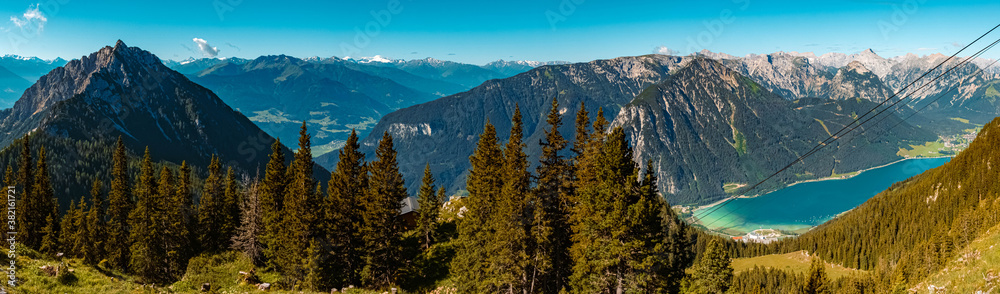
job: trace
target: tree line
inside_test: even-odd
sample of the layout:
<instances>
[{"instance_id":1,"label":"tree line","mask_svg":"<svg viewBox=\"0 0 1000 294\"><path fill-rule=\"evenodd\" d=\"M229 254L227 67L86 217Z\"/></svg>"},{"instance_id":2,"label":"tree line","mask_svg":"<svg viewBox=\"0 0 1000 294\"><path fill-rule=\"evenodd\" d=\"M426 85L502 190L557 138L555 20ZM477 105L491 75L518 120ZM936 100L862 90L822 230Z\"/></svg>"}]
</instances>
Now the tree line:
<instances>
[{"instance_id":1,"label":"tree line","mask_svg":"<svg viewBox=\"0 0 1000 294\"><path fill-rule=\"evenodd\" d=\"M642 167L636 163L629 139L621 127L610 129L600 110L593 121L582 105L575 119L576 141L568 142L558 130L562 124L558 103L553 99L546 121L545 137L538 142L543 151L533 172L526 152L520 110L515 107L508 142L501 142L494 126L487 121L478 139L467 181L468 197L461 198L461 216L452 220L439 217L446 196L443 188L436 187L429 165L424 170L415 227L406 226L399 216L407 193L397 165L392 135L384 133L372 161L367 161L354 131L338 154L339 160L324 188L313 176L310 136L303 124L294 158L286 158L279 140L273 143L269 161L262 174L238 174L213 156L201 180L184 161L179 166L152 162L147 148L134 175L129 172L130 159L120 138L116 141L107 183L95 177L88 197L81 197L61 216L54 194L45 149L40 147L34 158L27 139L23 140L16 173L9 164L4 177L5 184L21 186L17 224L22 245L50 255L60 252L106 270L130 274L140 282L164 285L180 280L187 271L190 258L237 249L258 266L282 274L275 286L286 289L324 290L352 285L375 289L398 287L417 289L449 276L460 293L636 293L640 292L683 293L763 292L767 289L786 289L790 292L821 293L847 291L868 294L881 275L830 281L816 264L807 276L760 268L734 275L730 258L806 249L832 261L842 262L847 255L836 255L824 234L807 234L804 238L767 245L735 243L685 225L656 190L657 177L647 163ZM966 243L972 231L969 220L947 227ZM905 272L904 278L923 276Z\"/></svg>"}]
</instances>

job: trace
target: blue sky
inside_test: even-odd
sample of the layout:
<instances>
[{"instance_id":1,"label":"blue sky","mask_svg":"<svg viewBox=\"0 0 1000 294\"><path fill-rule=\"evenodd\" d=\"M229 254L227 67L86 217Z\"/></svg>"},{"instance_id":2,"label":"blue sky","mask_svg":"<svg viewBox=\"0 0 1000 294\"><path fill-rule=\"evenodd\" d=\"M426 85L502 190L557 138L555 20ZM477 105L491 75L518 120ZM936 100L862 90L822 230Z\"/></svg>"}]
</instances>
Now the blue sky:
<instances>
[{"instance_id":1,"label":"blue sky","mask_svg":"<svg viewBox=\"0 0 1000 294\"><path fill-rule=\"evenodd\" d=\"M139 46L167 60L206 56L206 51L217 51L217 56L250 58L270 54L286 54L299 57L372 56L409 59L429 57L479 64L499 59L582 61L652 53L659 51L685 54L704 49L736 55L782 51L842 52L851 53L870 48L884 57L906 54L950 53L1000 22L1000 1L937 1L933 0L835 1L765 1L759 0L691 1L566 0L554 1L431 1L407 0L323 1L264 1L242 0L156 1L4 0L0 7L0 54L14 54L27 56L77 58L121 39L131 46ZM205 40L207 50L201 50L193 39ZM984 57L999 58L999 52L988 52Z\"/></svg>"}]
</instances>

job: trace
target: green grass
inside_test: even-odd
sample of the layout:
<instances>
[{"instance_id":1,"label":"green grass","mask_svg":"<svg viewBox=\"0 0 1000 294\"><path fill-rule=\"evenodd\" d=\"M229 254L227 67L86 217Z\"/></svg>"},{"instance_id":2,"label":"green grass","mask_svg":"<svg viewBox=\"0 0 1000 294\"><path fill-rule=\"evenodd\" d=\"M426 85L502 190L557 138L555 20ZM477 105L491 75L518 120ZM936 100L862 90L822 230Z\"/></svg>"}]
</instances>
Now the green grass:
<instances>
[{"instance_id":1,"label":"green grass","mask_svg":"<svg viewBox=\"0 0 1000 294\"><path fill-rule=\"evenodd\" d=\"M923 145L910 145L911 149L900 148L896 155L907 157L930 157L945 156L939 151L945 149L944 142L939 140L932 142L927 142Z\"/></svg>"},{"instance_id":2,"label":"green grass","mask_svg":"<svg viewBox=\"0 0 1000 294\"><path fill-rule=\"evenodd\" d=\"M850 172L846 173L836 173L835 170L831 172L831 177L837 177L854 176L860 173L859 171Z\"/></svg>"},{"instance_id":3,"label":"green grass","mask_svg":"<svg viewBox=\"0 0 1000 294\"><path fill-rule=\"evenodd\" d=\"M255 286L238 284L239 271L248 271L254 267L243 254L236 252L228 252L212 255L205 255L193 258L187 274L182 280L165 287L160 286L152 287L136 283L134 278L83 264L81 259L72 258L63 260L73 272L71 276L60 281L57 277L47 275L39 268L46 265L56 267L60 262L54 259L41 257L32 250L18 248L21 255L17 257L18 277L21 283L9 293L92 293L107 294L130 293L201 293L198 288L203 283L211 283L215 293L330 293L326 291L304 291L272 290L265 292L258 290ZM257 272L263 282L275 284L280 274L273 272ZM383 292L360 289L353 289L342 293L365 294L375 294Z\"/></svg>"},{"instance_id":4,"label":"green grass","mask_svg":"<svg viewBox=\"0 0 1000 294\"><path fill-rule=\"evenodd\" d=\"M747 152L748 146L744 135L740 131L733 127L733 136L734 142L731 144L736 150L739 155L745 155Z\"/></svg>"},{"instance_id":5,"label":"green grass","mask_svg":"<svg viewBox=\"0 0 1000 294\"><path fill-rule=\"evenodd\" d=\"M960 122L967 124L969 124L970 123L968 119L961 118L955 117L949 119Z\"/></svg>"},{"instance_id":6,"label":"green grass","mask_svg":"<svg viewBox=\"0 0 1000 294\"><path fill-rule=\"evenodd\" d=\"M815 120L821 124L821 125L828 134L829 136L833 136L832 134L827 127L823 121L817 118Z\"/></svg>"},{"instance_id":7,"label":"green grass","mask_svg":"<svg viewBox=\"0 0 1000 294\"><path fill-rule=\"evenodd\" d=\"M732 266L735 272L738 273L752 269L756 266L773 268L790 272L797 274L803 274L807 273L810 267L810 257L806 256L804 251L791 252L793 253L767 255L749 258L737 258L732 261ZM826 274L833 280L846 276L865 272L864 271L848 268L837 265L826 263Z\"/></svg>"},{"instance_id":8,"label":"green grass","mask_svg":"<svg viewBox=\"0 0 1000 294\"><path fill-rule=\"evenodd\" d=\"M956 258L948 263L945 268L921 282L914 288L926 292L929 286L944 287L946 291L941 293L977 293L977 291L984 291L981 293L994 293L998 277L1000 277L1000 226L995 226L989 230L982 236L960 251Z\"/></svg>"},{"instance_id":9,"label":"green grass","mask_svg":"<svg viewBox=\"0 0 1000 294\"><path fill-rule=\"evenodd\" d=\"M746 184L744 183L725 183L723 186L724 192L728 194L732 194L738 192L739 189L746 186Z\"/></svg>"},{"instance_id":10,"label":"green grass","mask_svg":"<svg viewBox=\"0 0 1000 294\"><path fill-rule=\"evenodd\" d=\"M742 76L740 76L741 81L746 85L750 87L750 89L753 94L757 94L761 92L760 91L761 87L757 83L746 77Z\"/></svg>"},{"instance_id":11,"label":"green grass","mask_svg":"<svg viewBox=\"0 0 1000 294\"><path fill-rule=\"evenodd\" d=\"M803 173L795 173L795 176L800 179L813 178L814 176L814 174L808 171L807 171Z\"/></svg>"},{"instance_id":12,"label":"green grass","mask_svg":"<svg viewBox=\"0 0 1000 294\"><path fill-rule=\"evenodd\" d=\"M986 90L985 93L985 97L988 98L995 98L1000 97L1000 91L996 90L993 86L994 85L990 85Z\"/></svg>"}]
</instances>

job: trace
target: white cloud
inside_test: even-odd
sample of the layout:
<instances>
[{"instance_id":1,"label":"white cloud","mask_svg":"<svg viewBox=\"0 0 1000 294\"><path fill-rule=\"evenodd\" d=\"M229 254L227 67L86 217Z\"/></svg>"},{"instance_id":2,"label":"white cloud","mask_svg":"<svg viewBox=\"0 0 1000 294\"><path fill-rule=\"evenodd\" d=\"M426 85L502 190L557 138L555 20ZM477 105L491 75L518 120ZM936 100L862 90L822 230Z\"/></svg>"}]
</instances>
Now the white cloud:
<instances>
[{"instance_id":1,"label":"white cloud","mask_svg":"<svg viewBox=\"0 0 1000 294\"><path fill-rule=\"evenodd\" d=\"M675 55L679 53L677 50L674 50L662 45L654 48L654 53L668 55Z\"/></svg>"},{"instance_id":2,"label":"white cloud","mask_svg":"<svg viewBox=\"0 0 1000 294\"><path fill-rule=\"evenodd\" d=\"M32 30L39 33L43 30L44 26L47 22L47 19L39 9L38 4L32 5L20 16L11 16L9 21L22 30Z\"/></svg>"},{"instance_id":3,"label":"white cloud","mask_svg":"<svg viewBox=\"0 0 1000 294\"><path fill-rule=\"evenodd\" d=\"M193 40L197 45L200 51L207 57L215 57L218 55L219 51L217 47L211 47L206 40L199 38L194 38Z\"/></svg>"}]
</instances>

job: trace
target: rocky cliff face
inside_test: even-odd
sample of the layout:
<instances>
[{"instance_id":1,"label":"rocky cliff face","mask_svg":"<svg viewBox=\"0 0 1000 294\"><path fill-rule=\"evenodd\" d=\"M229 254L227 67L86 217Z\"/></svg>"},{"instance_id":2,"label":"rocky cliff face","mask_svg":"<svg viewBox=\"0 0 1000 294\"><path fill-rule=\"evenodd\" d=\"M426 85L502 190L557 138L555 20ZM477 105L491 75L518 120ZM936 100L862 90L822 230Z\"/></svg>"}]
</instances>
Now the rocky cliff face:
<instances>
[{"instance_id":1,"label":"rocky cliff face","mask_svg":"<svg viewBox=\"0 0 1000 294\"><path fill-rule=\"evenodd\" d=\"M538 153L537 141L543 136L544 117L554 97L559 101L564 118L562 133L571 137L573 116L582 101L593 114L600 107L604 107L609 121L622 105L627 104L646 87L667 77L671 71L679 68L690 59L688 57L651 56L627 57L565 65L543 66L507 79L491 80L468 91L396 111L382 118L362 144L362 148L370 157L383 132L388 132L394 136L399 156L400 168L412 193L418 187L420 172L426 163L430 163L433 171L440 184L452 191L464 188L464 178L468 168L468 158L486 121L493 123L505 141L515 105L519 106L524 115L525 142L529 142L528 151L534 163ZM325 166L332 167L336 161L336 153L329 153L316 160Z\"/></svg>"},{"instance_id":2,"label":"rocky cliff face","mask_svg":"<svg viewBox=\"0 0 1000 294\"><path fill-rule=\"evenodd\" d=\"M652 161L659 177L660 190L673 204L689 204L710 202L727 197L722 187L726 183L752 184L784 166L851 121L850 113L871 107L873 103L861 99L843 100L808 99L789 101L769 91L750 79L713 60L699 59L663 81L647 88L619 112L611 126L624 128L634 144L636 162ZM808 164L798 165L780 175L765 188L805 178L829 176L834 172L853 170L885 163L895 159L899 141L933 139L934 135L906 124L888 137L877 138L878 132L855 137L850 135L808 160ZM865 75L860 68L853 68L851 74ZM889 121L897 122L899 118L893 117Z\"/></svg>"}]
</instances>

